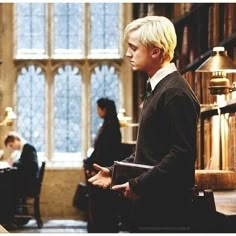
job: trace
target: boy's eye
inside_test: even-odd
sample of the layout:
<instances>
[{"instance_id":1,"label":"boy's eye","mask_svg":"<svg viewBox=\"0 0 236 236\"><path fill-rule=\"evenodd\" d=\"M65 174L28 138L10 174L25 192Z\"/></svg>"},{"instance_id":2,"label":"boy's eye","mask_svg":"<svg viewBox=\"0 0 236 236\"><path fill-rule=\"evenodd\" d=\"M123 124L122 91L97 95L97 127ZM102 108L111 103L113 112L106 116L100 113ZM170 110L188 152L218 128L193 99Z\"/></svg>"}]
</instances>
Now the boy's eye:
<instances>
[{"instance_id":1,"label":"boy's eye","mask_svg":"<svg viewBox=\"0 0 236 236\"><path fill-rule=\"evenodd\" d=\"M137 47L131 44L129 44L129 47L132 48L130 49L134 51L138 48Z\"/></svg>"},{"instance_id":2,"label":"boy's eye","mask_svg":"<svg viewBox=\"0 0 236 236\"><path fill-rule=\"evenodd\" d=\"M129 46L131 47L131 49L135 51L137 48L138 47L132 46L134 45Z\"/></svg>"}]
</instances>

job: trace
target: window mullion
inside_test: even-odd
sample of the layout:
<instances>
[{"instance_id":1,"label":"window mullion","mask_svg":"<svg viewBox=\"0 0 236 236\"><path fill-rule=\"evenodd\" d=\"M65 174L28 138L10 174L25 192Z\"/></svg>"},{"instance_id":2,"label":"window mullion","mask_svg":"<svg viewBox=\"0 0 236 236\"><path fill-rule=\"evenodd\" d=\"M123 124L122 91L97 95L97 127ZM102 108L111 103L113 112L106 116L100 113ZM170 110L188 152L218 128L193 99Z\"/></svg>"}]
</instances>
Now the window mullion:
<instances>
[{"instance_id":1,"label":"window mullion","mask_svg":"<svg viewBox=\"0 0 236 236\"><path fill-rule=\"evenodd\" d=\"M46 115L46 125L47 129L45 130L46 144L46 154L48 159L51 160L53 156L53 149L54 145L53 130L54 125L53 124L54 119L53 118L54 114L53 113L53 77L52 60L51 62L52 56L52 50L53 42L52 44L53 34L53 24L52 26L53 18L53 7L52 3L48 3L47 5L47 9L46 20L47 24L45 24L47 28L46 30L47 30L45 39L47 42L47 48L48 56L49 60L47 64L46 75L46 98L47 102L46 111L45 117Z\"/></svg>"},{"instance_id":2,"label":"window mullion","mask_svg":"<svg viewBox=\"0 0 236 236\"><path fill-rule=\"evenodd\" d=\"M54 101L53 100L53 74L52 63L50 59L47 64L46 73L46 88L45 86L46 94L46 102L47 106L45 108L45 113L46 127L45 134L46 140L45 138L46 146L46 157L50 160L52 159L53 155L54 146L54 142L53 133L54 133L53 128L54 126L53 121L54 123L53 105Z\"/></svg>"},{"instance_id":3,"label":"window mullion","mask_svg":"<svg viewBox=\"0 0 236 236\"><path fill-rule=\"evenodd\" d=\"M53 18L53 8L52 3L48 3L47 5L46 20L47 24L45 24L47 28L46 29L46 35L45 39L47 42L48 43L44 45L47 45L47 48L48 58L52 58L52 52L53 40L52 42L53 36L53 24L52 26Z\"/></svg>"},{"instance_id":4,"label":"window mullion","mask_svg":"<svg viewBox=\"0 0 236 236\"><path fill-rule=\"evenodd\" d=\"M81 109L82 113L82 127L88 127L83 129L82 130L82 157L86 157L86 153L88 149L90 146L89 139L90 141L89 129L90 131L90 121L87 116L90 116L90 107L89 86L89 80L90 76L89 65L88 57L89 45L89 29L90 25L89 20L89 3L84 3L84 7L83 22L84 28L83 37L84 41L83 50L84 60L82 78L82 105Z\"/></svg>"},{"instance_id":5,"label":"window mullion","mask_svg":"<svg viewBox=\"0 0 236 236\"><path fill-rule=\"evenodd\" d=\"M85 58L88 58L89 47L90 41L89 34L90 36L90 31L89 29L90 25L89 14L90 6L89 8L89 3L85 3L84 6L84 16L83 14L84 20L83 18L84 26L84 54Z\"/></svg>"}]
</instances>

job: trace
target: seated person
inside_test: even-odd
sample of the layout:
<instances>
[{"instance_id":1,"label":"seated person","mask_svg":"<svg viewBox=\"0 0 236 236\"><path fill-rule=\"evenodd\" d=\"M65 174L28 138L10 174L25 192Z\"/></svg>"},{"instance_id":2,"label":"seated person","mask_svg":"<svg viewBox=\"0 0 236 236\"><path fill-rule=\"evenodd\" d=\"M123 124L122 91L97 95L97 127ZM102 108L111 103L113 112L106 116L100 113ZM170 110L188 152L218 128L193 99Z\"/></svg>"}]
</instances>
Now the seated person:
<instances>
[{"instance_id":1,"label":"seated person","mask_svg":"<svg viewBox=\"0 0 236 236\"><path fill-rule=\"evenodd\" d=\"M16 210L17 201L25 201L25 197L34 195L36 189L37 183L37 179L39 170L38 163L38 159L36 149L30 144L25 141L18 133L14 132L10 132L5 138L4 143L6 147L11 149L19 156L14 159L10 159L9 163L12 167L16 167L16 169L6 173L1 176L1 181L0 185L2 190L0 197L0 223L3 224L7 229L10 224L10 228L14 220L14 214Z\"/></svg>"},{"instance_id":2,"label":"seated person","mask_svg":"<svg viewBox=\"0 0 236 236\"><path fill-rule=\"evenodd\" d=\"M10 132L6 137L4 141L5 146L8 148L12 149L14 151L19 151L19 158L17 161L13 162L9 162L10 166L17 167L17 183L16 188L17 186L18 193L24 196L31 196L34 192L34 187L36 183L38 175L39 170L37 152L34 146L33 146L25 141L18 133L14 132Z\"/></svg>"}]
</instances>

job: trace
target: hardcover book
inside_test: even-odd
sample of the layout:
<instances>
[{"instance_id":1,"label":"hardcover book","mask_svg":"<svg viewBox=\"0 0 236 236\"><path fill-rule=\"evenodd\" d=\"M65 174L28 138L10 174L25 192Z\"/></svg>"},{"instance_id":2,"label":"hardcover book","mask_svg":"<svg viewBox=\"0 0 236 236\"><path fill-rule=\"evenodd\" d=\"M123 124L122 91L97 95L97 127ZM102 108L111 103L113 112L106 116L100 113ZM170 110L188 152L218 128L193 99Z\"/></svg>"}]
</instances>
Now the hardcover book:
<instances>
[{"instance_id":1,"label":"hardcover book","mask_svg":"<svg viewBox=\"0 0 236 236\"><path fill-rule=\"evenodd\" d=\"M140 164L116 161L114 163L114 168L112 176L112 180L111 187L115 185L122 184L128 181L129 179L134 178L153 168L154 166Z\"/></svg>"}]
</instances>

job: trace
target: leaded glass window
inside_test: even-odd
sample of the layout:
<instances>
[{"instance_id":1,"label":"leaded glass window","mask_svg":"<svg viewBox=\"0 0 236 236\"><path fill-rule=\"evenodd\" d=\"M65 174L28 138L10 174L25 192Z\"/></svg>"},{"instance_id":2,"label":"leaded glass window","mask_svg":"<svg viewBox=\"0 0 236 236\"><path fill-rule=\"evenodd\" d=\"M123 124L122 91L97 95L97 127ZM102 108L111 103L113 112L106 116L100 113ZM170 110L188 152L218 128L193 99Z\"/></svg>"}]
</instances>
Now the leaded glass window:
<instances>
[{"instance_id":1,"label":"leaded glass window","mask_svg":"<svg viewBox=\"0 0 236 236\"><path fill-rule=\"evenodd\" d=\"M37 66L33 65L29 65L25 67L22 67L18 75L17 80L17 129L19 132L25 139L33 144L39 152L45 152L45 134L44 136L45 128L45 77L43 72L41 68Z\"/></svg>"},{"instance_id":2,"label":"leaded glass window","mask_svg":"<svg viewBox=\"0 0 236 236\"><path fill-rule=\"evenodd\" d=\"M45 43L46 30L45 23L45 15L46 5L42 3L17 3L16 6L16 43L17 41L16 47L16 51L17 55L32 54L45 54L46 50Z\"/></svg>"},{"instance_id":3,"label":"leaded glass window","mask_svg":"<svg viewBox=\"0 0 236 236\"><path fill-rule=\"evenodd\" d=\"M80 152L81 146L81 77L79 69L70 65L66 65L59 68L55 76L54 81L54 151L63 153L67 152L72 153Z\"/></svg>"},{"instance_id":4,"label":"leaded glass window","mask_svg":"<svg viewBox=\"0 0 236 236\"><path fill-rule=\"evenodd\" d=\"M119 87L122 74L122 68L127 66L123 63L123 56L121 52L121 43L124 19L126 10L121 3L56 2L50 3L22 3L14 3L14 17L15 53L16 65L21 69L17 79L17 96L16 105L19 115L17 122L17 130L33 143L45 157L56 162L65 161L81 161L80 157L84 158L93 141L102 120L98 117L96 109L96 101L101 97L108 97L115 101L117 108L120 107L120 91ZM30 86L36 87L31 94L28 90ZM39 86L39 80L42 76L42 82ZM32 81L27 81L33 77ZM30 103L25 102L30 99Z\"/></svg>"},{"instance_id":5,"label":"leaded glass window","mask_svg":"<svg viewBox=\"0 0 236 236\"><path fill-rule=\"evenodd\" d=\"M95 137L98 129L101 124L102 120L98 117L97 112L97 100L102 97L107 97L110 99L114 100L115 103L117 108L119 107L119 85L118 74L114 66L102 65L94 68L94 69L91 76L91 92L90 90L91 102L91 142L93 143Z\"/></svg>"},{"instance_id":6,"label":"leaded glass window","mask_svg":"<svg viewBox=\"0 0 236 236\"><path fill-rule=\"evenodd\" d=\"M54 54L71 53L79 53L81 54L83 46L83 24L82 26L83 20L83 3L55 3L54 6Z\"/></svg>"},{"instance_id":7,"label":"leaded glass window","mask_svg":"<svg viewBox=\"0 0 236 236\"><path fill-rule=\"evenodd\" d=\"M104 54L117 55L119 52L119 3L91 3L90 6L90 54L93 55L100 54Z\"/></svg>"}]
</instances>

